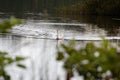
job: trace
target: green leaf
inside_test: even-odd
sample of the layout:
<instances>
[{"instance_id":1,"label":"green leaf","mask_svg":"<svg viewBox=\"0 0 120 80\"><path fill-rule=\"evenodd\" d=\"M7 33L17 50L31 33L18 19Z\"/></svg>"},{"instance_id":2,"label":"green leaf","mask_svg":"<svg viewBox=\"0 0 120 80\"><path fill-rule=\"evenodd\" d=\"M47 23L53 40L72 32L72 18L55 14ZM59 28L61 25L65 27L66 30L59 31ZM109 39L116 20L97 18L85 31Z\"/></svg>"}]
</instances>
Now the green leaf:
<instances>
[{"instance_id":1,"label":"green leaf","mask_svg":"<svg viewBox=\"0 0 120 80\"><path fill-rule=\"evenodd\" d=\"M21 61L25 59L25 58L17 56L15 60L17 61Z\"/></svg>"},{"instance_id":2,"label":"green leaf","mask_svg":"<svg viewBox=\"0 0 120 80\"><path fill-rule=\"evenodd\" d=\"M0 33L6 33L10 31L14 25L21 24L25 21L18 19L14 18L16 17L11 17L11 19L9 20L4 20L4 21L0 23Z\"/></svg>"},{"instance_id":3,"label":"green leaf","mask_svg":"<svg viewBox=\"0 0 120 80\"><path fill-rule=\"evenodd\" d=\"M21 24L25 21L18 19L16 19L16 18L12 16L10 19L10 24L13 26L17 24Z\"/></svg>"},{"instance_id":4,"label":"green leaf","mask_svg":"<svg viewBox=\"0 0 120 80\"><path fill-rule=\"evenodd\" d=\"M18 67L25 69L27 67L25 65L21 64L17 64Z\"/></svg>"},{"instance_id":5,"label":"green leaf","mask_svg":"<svg viewBox=\"0 0 120 80\"><path fill-rule=\"evenodd\" d=\"M9 75L6 74L2 77L4 77L4 80L11 80L11 79Z\"/></svg>"},{"instance_id":6,"label":"green leaf","mask_svg":"<svg viewBox=\"0 0 120 80\"><path fill-rule=\"evenodd\" d=\"M61 60L64 59L64 56L62 52L58 52L57 60Z\"/></svg>"}]
</instances>

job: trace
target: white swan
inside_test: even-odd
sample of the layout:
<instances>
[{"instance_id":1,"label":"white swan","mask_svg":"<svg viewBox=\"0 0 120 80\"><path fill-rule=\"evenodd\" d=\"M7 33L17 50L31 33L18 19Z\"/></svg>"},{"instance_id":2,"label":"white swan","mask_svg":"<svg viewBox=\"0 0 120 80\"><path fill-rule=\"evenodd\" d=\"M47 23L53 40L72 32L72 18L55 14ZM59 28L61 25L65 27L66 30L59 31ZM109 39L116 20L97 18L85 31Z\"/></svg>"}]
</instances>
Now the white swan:
<instances>
[{"instance_id":1,"label":"white swan","mask_svg":"<svg viewBox=\"0 0 120 80\"><path fill-rule=\"evenodd\" d=\"M62 40L63 38L63 34L59 34L58 30L57 29L57 35L56 40Z\"/></svg>"}]
</instances>

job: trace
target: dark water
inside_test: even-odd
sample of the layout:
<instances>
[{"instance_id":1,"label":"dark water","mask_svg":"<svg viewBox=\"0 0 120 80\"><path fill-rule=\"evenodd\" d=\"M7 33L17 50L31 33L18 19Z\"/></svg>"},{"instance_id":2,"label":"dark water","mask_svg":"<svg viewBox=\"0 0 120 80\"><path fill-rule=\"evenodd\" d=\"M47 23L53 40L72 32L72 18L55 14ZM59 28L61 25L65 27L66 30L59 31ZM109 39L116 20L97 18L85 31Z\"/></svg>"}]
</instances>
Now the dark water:
<instances>
[{"instance_id":1,"label":"dark water","mask_svg":"<svg viewBox=\"0 0 120 80\"><path fill-rule=\"evenodd\" d=\"M59 0L47 0L49 1L43 0L0 0L0 21L4 21L2 20L7 19L12 15L17 16L15 17L23 19L26 21L24 24L18 25L13 27L10 34L8 34L4 35L0 34L0 50L9 52L9 54L13 56L18 55L28 57L23 63L27 66L27 69L23 70L18 68L13 65L6 68L8 72L12 77L12 80L61 80L65 80L65 72L63 68L61 67L63 63L61 62L57 62L56 59L57 53L56 55L57 49L57 47L62 43L68 43L69 41L70 40L75 39L77 42L79 46L84 45L87 41L92 40L101 40L100 36L105 36L106 39L114 39L119 42L120 36L120 20L118 17L108 16L110 17L92 16L79 16L75 15L71 16L67 16L63 15L59 16L55 16L56 13L55 10L58 7L71 4L76 2L79 0L74 0L75 2L73 2L69 0L69 4L67 1L63 2ZM57 39L56 41L57 35L61 40L57 41ZM79 80L81 79L76 79Z\"/></svg>"}]
</instances>

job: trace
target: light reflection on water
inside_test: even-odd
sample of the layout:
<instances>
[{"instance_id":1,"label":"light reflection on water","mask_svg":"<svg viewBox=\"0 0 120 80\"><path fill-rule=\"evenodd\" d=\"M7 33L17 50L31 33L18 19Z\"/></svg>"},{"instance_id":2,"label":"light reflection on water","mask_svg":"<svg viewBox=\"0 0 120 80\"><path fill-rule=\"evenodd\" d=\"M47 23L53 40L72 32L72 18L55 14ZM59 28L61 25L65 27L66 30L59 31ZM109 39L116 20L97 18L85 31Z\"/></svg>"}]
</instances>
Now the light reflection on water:
<instances>
[{"instance_id":1,"label":"light reflection on water","mask_svg":"<svg viewBox=\"0 0 120 80\"><path fill-rule=\"evenodd\" d=\"M30 39L26 38L19 38L12 36L7 36L5 37L0 37L0 50L2 51L6 51L13 55L18 55L22 56L21 55L26 57L28 58L24 61L23 62L27 67L28 68L24 70L20 69L15 68L17 67L12 67L11 69L11 66L8 70L10 74L11 72L12 76L12 80L20 80L21 76L23 79L21 80L57 80L57 75L63 74L62 75L64 74L62 73L65 73L60 70L58 65L59 65L61 64L57 63L56 58L56 45L58 44L57 41L50 40L44 39L36 39L28 38ZM60 80L64 80L65 79L60 79ZM65 77L63 76L62 76L62 78ZM57 71L61 71L59 72Z\"/></svg>"},{"instance_id":2,"label":"light reflection on water","mask_svg":"<svg viewBox=\"0 0 120 80\"><path fill-rule=\"evenodd\" d=\"M57 79L61 80L65 80L65 72L63 68L62 70L62 66L63 62L57 62L56 59L56 53L57 49L56 48L62 43L66 43L69 41L58 40L60 41L55 40L41 39L25 38L13 36L7 36L9 35L3 36L1 34L0 39L0 51L4 51L8 52L11 56L19 55L20 56L24 56L28 58L25 61L21 62L27 66L27 68L25 69L21 69L14 66L16 65L11 66L7 68L8 73L12 76L12 80L57 80ZM78 43L83 45L83 42L78 42Z\"/></svg>"}]
</instances>

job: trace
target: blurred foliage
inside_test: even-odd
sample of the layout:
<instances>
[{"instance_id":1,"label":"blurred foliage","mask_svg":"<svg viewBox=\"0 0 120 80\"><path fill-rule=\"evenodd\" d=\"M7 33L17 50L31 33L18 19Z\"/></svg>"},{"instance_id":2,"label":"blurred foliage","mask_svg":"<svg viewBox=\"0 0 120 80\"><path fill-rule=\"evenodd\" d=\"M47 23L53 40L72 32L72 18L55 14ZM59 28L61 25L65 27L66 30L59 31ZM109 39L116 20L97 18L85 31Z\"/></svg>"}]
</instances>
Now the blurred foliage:
<instances>
[{"instance_id":1,"label":"blurred foliage","mask_svg":"<svg viewBox=\"0 0 120 80\"><path fill-rule=\"evenodd\" d=\"M1 77L5 80L11 80L10 77L10 76L5 69L8 65L10 65L14 63L16 63L18 67L25 68L25 66L24 65L19 63L21 61L25 59L25 58L18 56L14 57L14 58L9 56L8 53L4 52L0 52L0 79Z\"/></svg>"},{"instance_id":2,"label":"blurred foliage","mask_svg":"<svg viewBox=\"0 0 120 80\"><path fill-rule=\"evenodd\" d=\"M61 46L63 50L59 50L58 53L57 60L60 61L64 61L64 67L68 73L69 74L73 74L74 71L76 71L80 74L78 75L83 75L85 80L112 80L110 79L116 80L120 80L120 52L118 50L119 46L116 46L116 47L112 45L109 41L105 40L101 41L96 47L95 43L91 42L87 43L85 47L82 46L83 48L76 49L75 46L75 42L73 41L71 41L69 45L62 44ZM69 80L68 78L67 80Z\"/></svg>"},{"instance_id":3,"label":"blurred foliage","mask_svg":"<svg viewBox=\"0 0 120 80\"><path fill-rule=\"evenodd\" d=\"M19 63L21 61L25 59L25 58L18 56L17 56L13 58L13 57L8 55L8 53L4 52L0 52L0 78L3 78L5 80L11 80L10 77L11 76L7 73L6 68L8 66L11 64L16 63L18 67L25 68L25 66L24 65ZM11 30L13 26L17 24L20 24L24 21L14 18L16 17L11 17L10 20L6 20L2 22L0 22L0 33L5 33L9 32L10 28Z\"/></svg>"},{"instance_id":4,"label":"blurred foliage","mask_svg":"<svg viewBox=\"0 0 120 80\"><path fill-rule=\"evenodd\" d=\"M4 33L9 32L10 28L11 30L13 26L19 24L23 23L23 20L17 19L15 17L11 17L10 20L5 20L1 22L0 23L0 33Z\"/></svg>"},{"instance_id":5,"label":"blurred foliage","mask_svg":"<svg viewBox=\"0 0 120 80\"><path fill-rule=\"evenodd\" d=\"M107 15L111 16L109 15L116 16L120 16L119 12L120 14L120 7L119 3L120 5L120 0L81 0L80 2L73 4L75 5L67 6L65 7L64 5L64 7L59 9L59 13L63 15L81 15L79 14L88 15Z\"/></svg>"}]
</instances>

